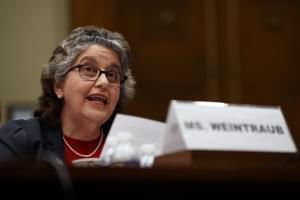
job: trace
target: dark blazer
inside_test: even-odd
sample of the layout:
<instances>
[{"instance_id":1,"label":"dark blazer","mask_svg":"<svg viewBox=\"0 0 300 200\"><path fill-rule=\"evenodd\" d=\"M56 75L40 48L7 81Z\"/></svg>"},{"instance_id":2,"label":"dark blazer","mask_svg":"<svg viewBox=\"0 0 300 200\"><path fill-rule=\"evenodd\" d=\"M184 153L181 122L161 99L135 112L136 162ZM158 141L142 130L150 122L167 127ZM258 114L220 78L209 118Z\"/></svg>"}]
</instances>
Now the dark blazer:
<instances>
[{"instance_id":1,"label":"dark blazer","mask_svg":"<svg viewBox=\"0 0 300 200\"><path fill-rule=\"evenodd\" d=\"M62 136L62 132L61 128L52 128L37 118L25 120L14 120L6 123L0 129L0 161L6 161L18 159L28 159L38 161L49 161L56 164L60 165L64 165L64 146Z\"/></svg>"}]
</instances>

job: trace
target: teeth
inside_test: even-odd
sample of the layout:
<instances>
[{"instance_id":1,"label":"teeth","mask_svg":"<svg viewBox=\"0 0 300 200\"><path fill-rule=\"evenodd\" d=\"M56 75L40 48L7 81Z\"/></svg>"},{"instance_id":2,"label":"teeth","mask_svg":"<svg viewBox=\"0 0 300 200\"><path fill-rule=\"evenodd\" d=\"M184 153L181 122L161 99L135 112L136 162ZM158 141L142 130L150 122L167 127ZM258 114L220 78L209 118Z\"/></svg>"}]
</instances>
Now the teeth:
<instances>
[{"instance_id":1,"label":"teeth","mask_svg":"<svg viewBox=\"0 0 300 200\"><path fill-rule=\"evenodd\" d=\"M99 96L89 96L86 98L90 101L92 101L99 102L105 104L107 103L107 99L105 97Z\"/></svg>"}]
</instances>

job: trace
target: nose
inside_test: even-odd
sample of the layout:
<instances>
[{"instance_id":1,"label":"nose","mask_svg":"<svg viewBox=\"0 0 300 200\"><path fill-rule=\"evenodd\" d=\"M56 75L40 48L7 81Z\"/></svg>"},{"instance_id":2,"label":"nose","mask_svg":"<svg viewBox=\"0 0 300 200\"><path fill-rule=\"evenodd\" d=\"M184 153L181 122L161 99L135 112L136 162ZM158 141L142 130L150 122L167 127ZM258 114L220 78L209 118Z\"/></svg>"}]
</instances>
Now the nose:
<instances>
[{"instance_id":1,"label":"nose","mask_svg":"<svg viewBox=\"0 0 300 200\"><path fill-rule=\"evenodd\" d=\"M101 73L97 80L95 82L95 86L98 87L107 87L109 83L108 79L106 77L105 73Z\"/></svg>"}]
</instances>

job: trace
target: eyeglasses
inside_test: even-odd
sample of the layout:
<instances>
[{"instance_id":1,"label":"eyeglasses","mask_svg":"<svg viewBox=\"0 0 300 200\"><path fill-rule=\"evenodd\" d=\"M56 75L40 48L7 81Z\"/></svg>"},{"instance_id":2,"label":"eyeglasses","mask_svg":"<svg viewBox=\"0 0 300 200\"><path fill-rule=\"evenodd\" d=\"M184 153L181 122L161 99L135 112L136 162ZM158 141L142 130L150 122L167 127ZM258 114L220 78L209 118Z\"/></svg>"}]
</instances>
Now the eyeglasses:
<instances>
[{"instance_id":1,"label":"eyeglasses","mask_svg":"<svg viewBox=\"0 0 300 200\"><path fill-rule=\"evenodd\" d=\"M81 64L79 64L69 69L68 71L70 71L77 68L79 69L79 74L82 79L90 81L95 81L100 77L102 73L104 73L108 81L113 84L121 84L125 82L127 78L127 76L121 73L117 70L116 69L112 69L107 71L102 70L96 66L87 65Z\"/></svg>"}]
</instances>

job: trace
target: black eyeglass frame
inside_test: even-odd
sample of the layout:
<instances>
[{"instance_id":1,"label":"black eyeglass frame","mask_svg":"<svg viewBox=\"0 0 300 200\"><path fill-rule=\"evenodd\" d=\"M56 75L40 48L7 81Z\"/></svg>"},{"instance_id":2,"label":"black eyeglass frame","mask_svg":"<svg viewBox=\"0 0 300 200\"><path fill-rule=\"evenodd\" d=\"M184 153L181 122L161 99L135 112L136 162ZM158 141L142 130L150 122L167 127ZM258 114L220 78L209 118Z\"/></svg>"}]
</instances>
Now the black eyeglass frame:
<instances>
[{"instance_id":1,"label":"black eyeglass frame","mask_svg":"<svg viewBox=\"0 0 300 200\"><path fill-rule=\"evenodd\" d=\"M110 83L115 84L118 82L113 82L109 81L109 79L107 77L107 73L111 72L109 71L101 70L100 68L96 67L98 70L98 74L95 79L89 79L82 77L81 73L80 72L82 67L85 66L89 66L85 64L80 64L76 65L68 69L67 73L77 68L79 69L79 74L82 79L89 81L94 81L98 80L98 78L102 75L100 74L104 73L106 77L109 82ZM120 72L118 72L120 76L120 82L118 83L122 84L129 78L124 74Z\"/></svg>"}]
</instances>

